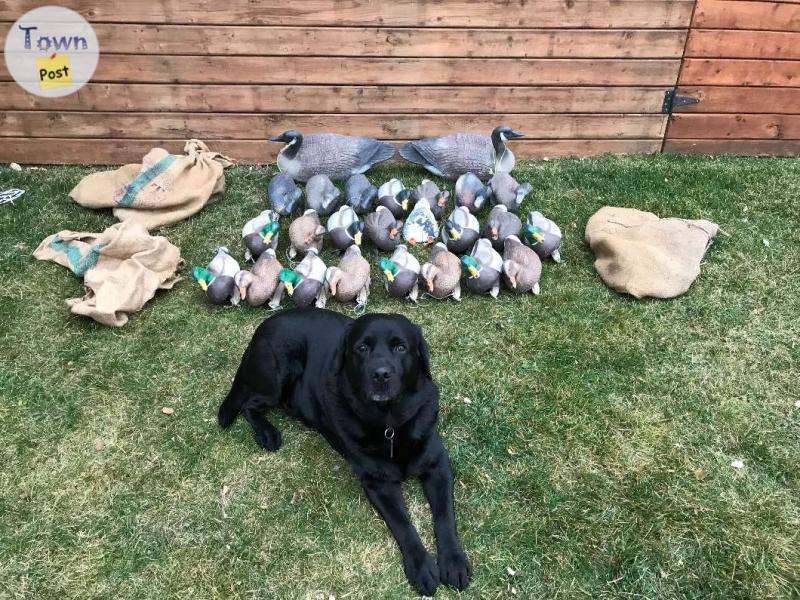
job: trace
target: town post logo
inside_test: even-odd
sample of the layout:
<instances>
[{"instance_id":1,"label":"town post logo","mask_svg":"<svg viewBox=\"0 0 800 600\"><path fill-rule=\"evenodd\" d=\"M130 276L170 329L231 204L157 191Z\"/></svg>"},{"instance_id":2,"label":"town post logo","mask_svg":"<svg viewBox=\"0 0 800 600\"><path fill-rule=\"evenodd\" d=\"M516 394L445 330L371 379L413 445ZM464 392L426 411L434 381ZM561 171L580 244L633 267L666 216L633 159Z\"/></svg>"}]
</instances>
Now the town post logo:
<instances>
[{"instance_id":1,"label":"town post logo","mask_svg":"<svg viewBox=\"0 0 800 600\"><path fill-rule=\"evenodd\" d=\"M5 42L5 58L8 69L15 81L28 92L44 97L59 97L73 93L89 81L95 70L99 56L99 46L95 33L87 21L78 13L66 8L55 6L45 6L30 11L18 19L11 28Z\"/></svg>"}]
</instances>

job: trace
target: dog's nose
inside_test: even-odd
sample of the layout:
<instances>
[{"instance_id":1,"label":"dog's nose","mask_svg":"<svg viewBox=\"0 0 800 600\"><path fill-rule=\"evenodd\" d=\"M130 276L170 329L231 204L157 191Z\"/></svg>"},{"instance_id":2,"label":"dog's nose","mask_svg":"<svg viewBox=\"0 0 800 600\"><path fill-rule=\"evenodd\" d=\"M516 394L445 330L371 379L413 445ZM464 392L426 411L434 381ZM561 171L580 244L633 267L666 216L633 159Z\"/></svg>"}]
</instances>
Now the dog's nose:
<instances>
[{"instance_id":1,"label":"dog's nose","mask_svg":"<svg viewBox=\"0 0 800 600\"><path fill-rule=\"evenodd\" d=\"M378 382L384 382L389 380L391 376L391 370L386 367L380 367L375 370L372 375L373 381Z\"/></svg>"}]
</instances>

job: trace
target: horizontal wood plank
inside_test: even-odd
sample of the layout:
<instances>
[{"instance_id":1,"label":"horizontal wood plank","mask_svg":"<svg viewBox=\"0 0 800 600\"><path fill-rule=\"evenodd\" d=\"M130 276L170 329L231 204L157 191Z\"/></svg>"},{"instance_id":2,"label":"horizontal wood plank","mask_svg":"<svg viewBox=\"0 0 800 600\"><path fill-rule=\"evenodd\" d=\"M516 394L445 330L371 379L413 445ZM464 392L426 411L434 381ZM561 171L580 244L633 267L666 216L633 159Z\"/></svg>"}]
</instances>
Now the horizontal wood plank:
<instances>
[{"instance_id":1,"label":"horizontal wood plank","mask_svg":"<svg viewBox=\"0 0 800 600\"><path fill-rule=\"evenodd\" d=\"M406 139L446 134L454 131L489 132L499 124L508 124L531 137L547 139L558 138L656 138L662 135L666 120L665 115L520 115L512 114L480 115L390 115L345 114L261 115L201 113L128 113L7 111L0 114L0 137L68 137L184 139L196 137L207 140L222 139L239 139L262 140L292 128L306 133L329 131L387 139Z\"/></svg>"},{"instance_id":2,"label":"horizontal wood plank","mask_svg":"<svg viewBox=\"0 0 800 600\"><path fill-rule=\"evenodd\" d=\"M681 71L680 80L680 85L716 85L800 87L800 61L755 60L743 59L708 59L690 58L685 60Z\"/></svg>"},{"instance_id":3,"label":"horizontal wood plank","mask_svg":"<svg viewBox=\"0 0 800 600\"><path fill-rule=\"evenodd\" d=\"M118 22L136 23L325 26L341 25L356 26L524 27L673 28L688 27L691 16L694 0L537 0L535 4L524 0L450 0L443 2L420 0L394 0L390 2L364 2L360 0L304 0L291 3L277 0L226 0L161 0L157 2L120 2L116 0L61 0L58 4L77 11L93 23ZM0 21L13 21L29 10L41 6L41 0L16 0L0 2Z\"/></svg>"},{"instance_id":4,"label":"horizontal wood plank","mask_svg":"<svg viewBox=\"0 0 800 600\"><path fill-rule=\"evenodd\" d=\"M575 29L536 30L524 29L485 29L337 27L185 26L126 24L95 24L94 29L103 52L117 54L180 55L329 56L421 57L489 57L518 58L555 57L614 58L618 57L661 58L680 58L687 32L680 30L597 30ZM1 23L0 39L5 39L11 23Z\"/></svg>"},{"instance_id":5,"label":"horizontal wood plank","mask_svg":"<svg viewBox=\"0 0 800 600\"><path fill-rule=\"evenodd\" d=\"M739 0L698 0L692 25L693 28L708 29L740 29L786 31L800 32L800 4L781 2L770 2Z\"/></svg>"},{"instance_id":6,"label":"horizontal wood plank","mask_svg":"<svg viewBox=\"0 0 800 600\"><path fill-rule=\"evenodd\" d=\"M800 114L800 88L719 87L711 86L682 86L677 89L679 95L700 99L699 103L674 108L676 112L685 113L735 113Z\"/></svg>"},{"instance_id":7,"label":"horizontal wood plank","mask_svg":"<svg viewBox=\"0 0 800 600\"><path fill-rule=\"evenodd\" d=\"M686 47L686 57L727 58L780 59L800 59L800 33L786 32L710 30L691 30L689 36Z\"/></svg>"},{"instance_id":8,"label":"horizontal wood plank","mask_svg":"<svg viewBox=\"0 0 800 600\"><path fill-rule=\"evenodd\" d=\"M303 112L359 113L499 113L660 113L666 87L500 87L492 88L468 86L418 87L412 90L404 86L310 86L273 85L263 86L240 85L103 84L89 83L74 94L59 98L45 98L29 94L16 83L0 83L0 110L110 111L169 112L239 112L280 113Z\"/></svg>"},{"instance_id":9,"label":"horizontal wood plank","mask_svg":"<svg viewBox=\"0 0 800 600\"><path fill-rule=\"evenodd\" d=\"M675 85L680 60L638 59L502 59L438 58L389 58L295 57L289 60L281 57L244 57L124 55L101 54L97 68L92 78L93 82L212 83L268 84L292 84L439 85L458 84L493 85ZM0 81L12 81L3 60L0 64Z\"/></svg>"},{"instance_id":10,"label":"horizontal wood plank","mask_svg":"<svg viewBox=\"0 0 800 600\"><path fill-rule=\"evenodd\" d=\"M669 139L778 139L795 140L800 139L800 115L728 114L674 114L671 118L669 129Z\"/></svg>"},{"instance_id":11,"label":"horizontal wood plank","mask_svg":"<svg viewBox=\"0 0 800 600\"><path fill-rule=\"evenodd\" d=\"M184 142L176 140L80 139L40 138L5 138L0 146L0 162L16 162L22 164L119 164L137 162L153 147L162 147L173 153L181 154ZM520 158L597 155L606 153L623 154L651 154L660 151L661 140L643 139L626 140L518 140L513 142L514 153ZM281 145L262 141L234 140L217 140L210 144L211 149L227 155L241 162L262 164L274 161Z\"/></svg>"},{"instance_id":12,"label":"horizontal wood plank","mask_svg":"<svg viewBox=\"0 0 800 600\"><path fill-rule=\"evenodd\" d=\"M720 140L686 139L666 140L663 152L694 154L729 154L747 156L781 156L792 157L800 155L800 141L796 140L730 140L726 139Z\"/></svg>"}]
</instances>

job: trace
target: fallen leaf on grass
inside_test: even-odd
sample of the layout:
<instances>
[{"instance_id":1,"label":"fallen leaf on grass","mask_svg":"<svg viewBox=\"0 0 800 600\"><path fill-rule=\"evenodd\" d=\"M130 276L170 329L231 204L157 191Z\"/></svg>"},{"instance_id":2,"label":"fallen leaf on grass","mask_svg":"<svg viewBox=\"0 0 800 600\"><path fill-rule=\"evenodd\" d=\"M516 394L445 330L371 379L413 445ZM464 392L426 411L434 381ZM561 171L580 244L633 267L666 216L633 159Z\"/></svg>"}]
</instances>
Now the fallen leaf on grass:
<instances>
[{"instance_id":1,"label":"fallen leaf on grass","mask_svg":"<svg viewBox=\"0 0 800 600\"><path fill-rule=\"evenodd\" d=\"M108 443L105 441L99 438L97 438L94 443L94 448L99 451L103 450L108 447Z\"/></svg>"},{"instance_id":2,"label":"fallen leaf on grass","mask_svg":"<svg viewBox=\"0 0 800 600\"><path fill-rule=\"evenodd\" d=\"M694 472L695 477L698 481L702 481L706 478L706 473L704 469L702 468L696 468Z\"/></svg>"},{"instance_id":3,"label":"fallen leaf on grass","mask_svg":"<svg viewBox=\"0 0 800 600\"><path fill-rule=\"evenodd\" d=\"M509 576L514 577L522 577L526 575L525 571L520 570L516 570L510 567L507 567L507 572Z\"/></svg>"},{"instance_id":4,"label":"fallen leaf on grass","mask_svg":"<svg viewBox=\"0 0 800 600\"><path fill-rule=\"evenodd\" d=\"M735 469L743 469L745 465L744 461L740 459L736 459L731 462L729 465Z\"/></svg>"},{"instance_id":5,"label":"fallen leaf on grass","mask_svg":"<svg viewBox=\"0 0 800 600\"><path fill-rule=\"evenodd\" d=\"M770 245L770 243L767 239L763 239L762 241L764 246L767 247L771 246Z\"/></svg>"},{"instance_id":6,"label":"fallen leaf on grass","mask_svg":"<svg viewBox=\"0 0 800 600\"><path fill-rule=\"evenodd\" d=\"M22 167L19 164L11 162L9 165L10 168L15 171L22 171Z\"/></svg>"},{"instance_id":7,"label":"fallen leaf on grass","mask_svg":"<svg viewBox=\"0 0 800 600\"><path fill-rule=\"evenodd\" d=\"M161 412L166 415L171 415L175 412L174 408L164 406L166 407L162 407Z\"/></svg>"},{"instance_id":8,"label":"fallen leaf on grass","mask_svg":"<svg viewBox=\"0 0 800 600\"><path fill-rule=\"evenodd\" d=\"M796 400L794 404L795 408L800 408L800 400Z\"/></svg>"}]
</instances>

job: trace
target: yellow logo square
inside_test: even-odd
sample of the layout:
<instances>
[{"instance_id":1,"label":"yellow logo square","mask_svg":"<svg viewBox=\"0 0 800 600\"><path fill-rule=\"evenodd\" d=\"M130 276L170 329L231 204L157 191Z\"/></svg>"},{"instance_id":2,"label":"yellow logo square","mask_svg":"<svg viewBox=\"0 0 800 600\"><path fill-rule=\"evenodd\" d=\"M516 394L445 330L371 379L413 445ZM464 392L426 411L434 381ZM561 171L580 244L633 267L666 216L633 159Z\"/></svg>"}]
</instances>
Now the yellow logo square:
<instances>
[{"instance_id":1,"label":"yellow logo square","mask_svg":"<svg viewBox=\"0 0 800 600\"><path fill-rule=\"evenodd\" d=\"M50 56L36 59L40 89L44 90L56 88L65 87L72 85L71 68L68 54L57 54L55 53Z\"/></svg>"}]
</instances>

